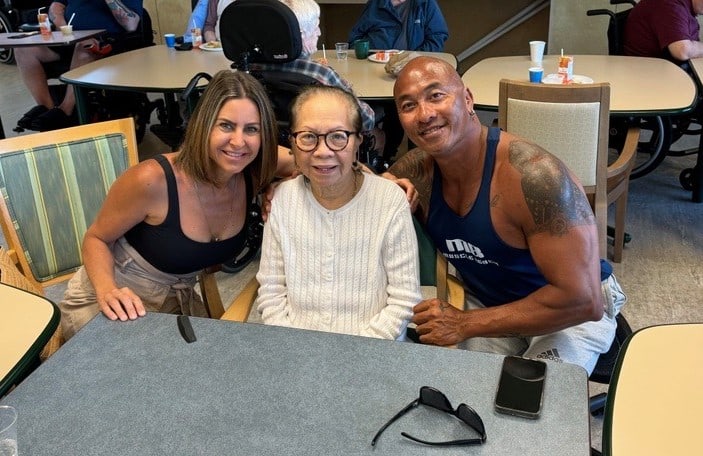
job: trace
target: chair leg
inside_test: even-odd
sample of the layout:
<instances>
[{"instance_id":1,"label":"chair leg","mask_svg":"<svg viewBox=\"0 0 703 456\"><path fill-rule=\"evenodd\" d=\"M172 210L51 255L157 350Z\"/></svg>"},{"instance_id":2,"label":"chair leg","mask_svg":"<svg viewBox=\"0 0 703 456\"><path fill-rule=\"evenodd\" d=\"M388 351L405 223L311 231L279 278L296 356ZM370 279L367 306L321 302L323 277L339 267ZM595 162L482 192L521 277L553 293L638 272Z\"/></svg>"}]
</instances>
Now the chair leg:
<instances>
[{"instance_id":1,"label":"chair leg","mask_svg":"<svg viewBox=\"0 0 703 456\"><path fill-rule=\"evenodd\" d=\"M613 262L618 263L622 262L623 249L625 234L625 222L627 206L628 192L627 187L616 202L615 223L615 228L613 248Z\"/></svg>"},{"instance_id":2,"label":"chair leg","mask_svg":"<svg viewBox=\"0 0 703 456\"><path fill-rule=\"evenodd\" d=\"M218 319L224 314L224 309L217 285L216 279L213 271L204 271L200 276L201 296L204 304L209 314L210 318Z\"/></svg>"}]
</instances>

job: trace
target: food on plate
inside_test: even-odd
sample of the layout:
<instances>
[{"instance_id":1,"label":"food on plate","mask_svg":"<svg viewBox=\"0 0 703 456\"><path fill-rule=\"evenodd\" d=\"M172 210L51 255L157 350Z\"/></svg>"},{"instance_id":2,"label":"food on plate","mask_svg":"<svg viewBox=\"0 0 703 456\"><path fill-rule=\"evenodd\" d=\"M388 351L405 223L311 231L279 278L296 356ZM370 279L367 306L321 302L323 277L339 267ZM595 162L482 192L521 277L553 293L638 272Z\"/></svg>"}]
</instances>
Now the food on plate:
<instances>
[{"instance_id":1,"label":"food on plate","mask_svg":"<svg viewBox=\"0 0 703 456\"><path fill-rule=\"evenodd\" d=\"M210 49L217 49L221 48L221 43L218 41L210 41L202 45L204 47Z\"/></svg>"}]
</instances>

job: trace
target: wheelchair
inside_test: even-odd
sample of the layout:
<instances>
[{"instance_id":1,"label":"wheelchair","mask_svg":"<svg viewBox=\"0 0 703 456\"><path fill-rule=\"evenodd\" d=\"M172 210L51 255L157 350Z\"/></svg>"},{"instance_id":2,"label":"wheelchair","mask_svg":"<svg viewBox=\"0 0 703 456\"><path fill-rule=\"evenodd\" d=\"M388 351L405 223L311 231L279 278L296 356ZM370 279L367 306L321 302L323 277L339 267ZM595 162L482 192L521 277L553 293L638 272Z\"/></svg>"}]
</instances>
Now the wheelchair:
<instances>
[{"instance_id":1,"label":"wheelchair","mask_svg":"<svg viewBox=\"0 0 703 456\"><path fill-rule=\"evenodd\" d=\"M624 117L611 117L610 128L610 147L621 151L629 126L638 126L641 130L641 134L636 161L630 177L634 179L650 173L668 156L682 156L697 153L697 149L677 151L671 149L671 145L675 143L684 135L700 135L703 130L699 118L698 107L692 113L678 116ZM624 34L625 24L632 8L628 8L618 12L606 9L587 10L587 16L609 15L609 20L607 32L609 55L624 55ZM692 179L693 169L685 169L680 176L680 183L685 190L692 190L693 184ZM610 0L611 5L628 5L635 6L636 0ZM680 64L685 71L690 72L686 64Z\"/></svg>"},{"instance_id":2,"label":"wheelchair","mask_svg":"<svg viewBox=\"0 0 703 456\"><path fill-rule=\"evenodd\" d=\"M103 90L95 89L88 92L88 110L90 122L103 121L127 117L132 117L135 122L137 140L141 142L144 136L153 111L157 111L159 119L166 117L163 100L150 101L145 93ZM120 48L125 52L131 50L154 45L152 20L147 10L143 9L142 19L137 30L120 37ZM39 30L36 21L36 7L23 14L18 10L14 10L13 16L22 19L22 23L16 26L18 31L28 31ZM44 67L48 80L57 79L62 74L69 70L70 62L64 61L44 63ZM67 88L65 84L49 84L49 90L55 103L59 104L63 98ZM19 133L32 128L29 124L18 122L17 126L12 130ZM29 3L33 5L48 6L50 1L42 1L37 2L24 2L24 7ZM112 44L113 38L103 38L104 44ZM8 3L12 0L0 0Z\"/></svg>"},{"instance_id":3,"label":"wheelchair","mask_svg":"<svg viewBox=\"0 0 703 456\"><path fill-rule=\"evenodd\" d=\"M0 33L9 33L17 31L30 31L27 27L30 24L35 24L38 31L37 16L37 10L42 7L48 8L52 0L0 0ZM0 63L9 64L14 63L14 52L12 48L0 48Z\"/></svg>"},{"instance_id":4,"label":"wheelchair","mask_svg":"<svg viewBox=\"0 0 703 456\"><path fill-rule=\"evenodd\" d=\"M220 38L225 56L234 63L232 67L240 71L249 72L259 80L265 88L272 103L278 124L280 145L289 147L290 120L289 105L304 86L320 84L317 80L305 75L284 71L268 69L261 71L251 70L250 64L280 64L293 61L300 56L303 48L301 34L297 19L291 10L277 0L238 0L225 8L220 19ZM388 164L374 149L373 137L369 134L364 134L359 160L378 172L386 171Z\"/></svg>"}]
</instances>

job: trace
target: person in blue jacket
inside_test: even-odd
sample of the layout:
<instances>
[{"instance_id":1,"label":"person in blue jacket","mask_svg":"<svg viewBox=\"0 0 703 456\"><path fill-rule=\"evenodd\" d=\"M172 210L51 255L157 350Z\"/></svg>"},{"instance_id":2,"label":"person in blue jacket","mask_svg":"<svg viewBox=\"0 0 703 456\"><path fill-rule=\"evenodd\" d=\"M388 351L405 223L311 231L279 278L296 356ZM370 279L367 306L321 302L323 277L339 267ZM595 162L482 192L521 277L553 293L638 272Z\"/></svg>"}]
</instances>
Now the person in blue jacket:
<instances>
[{"instance_id":1,"label":"person in blue jacket","mask_svg":"<svg viewBox=\"0 0 703 456\"><path fill-rule=\"evenodd\" d=\"M448 37L448 27L436 0L369 0L359 19L350 32L349 39L350 44L360 39L369 39L371 49L393 49L441 52Z\"/></svg>"}]
</instances>

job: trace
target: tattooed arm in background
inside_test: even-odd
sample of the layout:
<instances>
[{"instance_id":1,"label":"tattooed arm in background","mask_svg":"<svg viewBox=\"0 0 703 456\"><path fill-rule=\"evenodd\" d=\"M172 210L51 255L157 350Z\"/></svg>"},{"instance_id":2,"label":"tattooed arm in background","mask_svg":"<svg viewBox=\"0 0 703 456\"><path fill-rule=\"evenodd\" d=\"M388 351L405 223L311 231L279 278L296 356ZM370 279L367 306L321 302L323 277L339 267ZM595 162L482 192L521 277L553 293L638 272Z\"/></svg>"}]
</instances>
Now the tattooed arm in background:
<instances>
[{"instance_id":1,"label":"tattooed arm in background","mask_svg":"<svg viewBox=\"0 0 703 456\"><path fill-rule=\"evenodd\" d=\"M57 28L68 23L65 17L65 12L66 6L59 2L52 2L49 6L48 13L50 20Z\"/></svg>"},{"instance_id":2,"label":"tattooed arm in background","mask_svg":"<svg viewBox=\"0 0 703 456\"><path fill-rule=\"evenodd\" d=\"M131 32L135 31L137 28L141 19L137 13L126 7L122 1L118 0L105 0L106 5L108 6L115 19L126 31Z\"/></svg>"}]
</instances>

